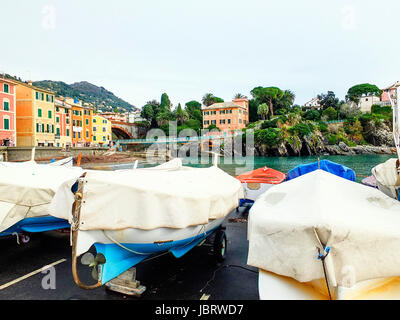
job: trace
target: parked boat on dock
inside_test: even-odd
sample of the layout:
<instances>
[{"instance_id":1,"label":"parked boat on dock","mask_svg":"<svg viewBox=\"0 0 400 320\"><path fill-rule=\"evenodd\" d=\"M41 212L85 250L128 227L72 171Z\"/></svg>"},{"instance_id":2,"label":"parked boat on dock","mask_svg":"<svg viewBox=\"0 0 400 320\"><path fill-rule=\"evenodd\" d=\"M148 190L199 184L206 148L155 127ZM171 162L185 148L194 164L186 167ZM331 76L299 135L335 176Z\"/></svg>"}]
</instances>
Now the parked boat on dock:
<instances>
[{"instance_id":1,"label":"parked boat on dock","mask_svg":"<svg viewBox=\"0 0 400 320\"><path fill-rule=\"evenodd\" d=\"M58 219L49 215L49 205L56 191L62 182L73 178L77 179L83 172L81 168L70 168L62 165L64 162L59 162L60 165L46 165L38 164L32 161L21 163L0 163L0 237L12 235L22 236L22 241L26 241L29 239L24 233L31 233L68 228L70 223L64 219Z\"/></svg>"},{"instance_id":2,"label":"parked boat on dock","mask_svg":"<svg viewBox=\"0 0 400 320\"><path fill-rule=\"evenodd\" d=\"M311 163L300 165L289 171L287 175L286 181L288 181L299 177L303 175L314 171L320 169L351 181L356 181L356 175L355 171L347 167L329 160L318 160L318 161Z\"/></svg>"},{"instance_id":3,"label":"parked boat on dock","mask_svg":"<svg viewBox=\"0 0 400 320\"><path fill-rule=\"evenodd\" d=\"M73 179L62 184L53 199L51 207L52 215L69 221L73 232L74 278L77 284L83 288L90 289L107 283L145 259L161 253L170 252L178 258L203 241L211 234L216 232L216 247L221 259L225 251L226 238L221 228L224 218L238 205L243 193L240 182L215 166L208 168L198 168L184 167L178 158L170 162L154 168L144 168L131 170L107 171L88 170L79 180ZM76 271L76 259L89 250L93 244L96 248L99 265L98 283L94 286L86 286L78 279Z\"/></svg>"},{"instance_id":4,"label":"parked boat on dock","mask_svg":"<svg viewBox=\"0 0 400 320\"><path fill-rule=\"evenodd\" d=\"M273 186L281 183L285 180L286 176L285 174L276 170L267 167L263 167L249 172L244 173L236 177L242 184L244 191L244 199L241 199L240 205L241 205L247 202L252 203L262 194L266 191Z\"/></svg>"},{"instance_id":5,"label":"parked boat on dock","mask_svg":"<svg viewBox=\"0 0 400 320\"><path fill-rule=\"evenodd\" d=\"M248 264L259 269L259 294L262 299L400 299L400 257L397 253L400 242L400 203L376 189L346 180L320 169L271 188L257 199L250 212L248 231L249 247Z\"/></svg>"}]
</instances>

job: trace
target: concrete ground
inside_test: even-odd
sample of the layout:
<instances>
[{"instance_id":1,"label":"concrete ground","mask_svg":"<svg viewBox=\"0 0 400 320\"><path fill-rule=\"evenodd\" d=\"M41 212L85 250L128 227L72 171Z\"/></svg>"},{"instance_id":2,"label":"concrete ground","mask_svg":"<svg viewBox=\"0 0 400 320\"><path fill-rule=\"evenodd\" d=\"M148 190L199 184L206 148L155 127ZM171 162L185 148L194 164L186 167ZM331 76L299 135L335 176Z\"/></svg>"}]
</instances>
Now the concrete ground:
<instances>
[{"instance_id":1,"label":"concrete ground","mask_svg":"<svg viewBox=\"0 0 400 320\"><path fill-rule=\"evenodd\" d=\"M226 258L223 263L217 264L214 258L212 250L212 238L202 246L193 249L179 260L168 254L149 261L145 261L137 265L137 279L148 288L140 300L199 300L204 294L209 296L209 300L258 300L258 270L246 265L248 248L247 233L247 222L240 219L233 221L228 219L242 218L247 216L241 207L240 213L232 211L225 221L226 231L228 241ZM48 232L40 234L32 234L30 243L18 245L15 238L0 239L0 300L108 300L139 299L109 291L103 287L89 291L81 289L74 282L71 270L71 248L69 244L69 233L64 234L57 232ZM1 290L2 286L38 270L42 267L61 260L67 260L55 265L56 277L56 289L43 289L42 284L49 271L43 273L39 272ZM90 275L90 269L80 264L79 275L85 283L94 283Z\"/></svg>"}]
</instances>

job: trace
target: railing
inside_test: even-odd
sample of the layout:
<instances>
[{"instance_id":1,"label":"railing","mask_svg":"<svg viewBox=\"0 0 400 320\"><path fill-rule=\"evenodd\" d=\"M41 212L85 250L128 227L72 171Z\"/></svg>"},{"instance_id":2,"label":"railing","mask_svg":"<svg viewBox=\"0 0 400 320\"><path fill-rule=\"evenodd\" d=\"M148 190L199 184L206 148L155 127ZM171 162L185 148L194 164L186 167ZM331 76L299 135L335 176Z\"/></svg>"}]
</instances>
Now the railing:
<instances>
[{"instance_id":1,"label":"railing","mask_svg":"<svg viewBox=\"0 0 400 320\"><path fill-rule=\"evenodd\" d=\"M155 139L157 138L151 139L130 139L118 140L117 143L122 144L139 143L143 144L162 143L180 143L195 142L205 140L215 140L234 137L234 135L224 136L225 135L217 136L213 135L215 136L211 136L189 137L179 137L167 138Z\"/></svg>"}]
</instances>

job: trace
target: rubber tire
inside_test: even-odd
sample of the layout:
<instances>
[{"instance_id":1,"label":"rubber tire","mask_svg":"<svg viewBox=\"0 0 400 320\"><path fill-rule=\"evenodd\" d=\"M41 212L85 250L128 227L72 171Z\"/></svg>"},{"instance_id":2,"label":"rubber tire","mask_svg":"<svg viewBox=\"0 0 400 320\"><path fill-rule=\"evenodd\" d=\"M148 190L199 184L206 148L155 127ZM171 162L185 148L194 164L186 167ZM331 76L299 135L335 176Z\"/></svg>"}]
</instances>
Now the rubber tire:
<instances>
[{"instance_id":1,"label":"rubber tire","mask_svg":"<svg viewBox=\"0 0 400 320\"><path fill-rule=\"evenodd\" d=\"M215 235L213 249L214 247L214 255L217 262L223 262L225 258L226 254L227 246L227 238L225 232L222 230L218 230Z\"/></svg>"}]
</instances>

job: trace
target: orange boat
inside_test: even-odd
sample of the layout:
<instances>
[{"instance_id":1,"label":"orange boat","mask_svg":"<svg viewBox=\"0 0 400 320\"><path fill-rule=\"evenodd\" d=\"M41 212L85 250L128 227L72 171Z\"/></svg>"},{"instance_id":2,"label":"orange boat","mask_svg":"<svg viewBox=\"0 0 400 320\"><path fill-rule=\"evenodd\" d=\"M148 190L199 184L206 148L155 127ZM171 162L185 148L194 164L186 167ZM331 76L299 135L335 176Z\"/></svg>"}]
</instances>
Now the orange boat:
<instances>
[{"instance_id":1,"label":"orange boat","mask_svg":"<svg viewBox=\"0 0 400 320\"><path fill-rule=\"evenodd\" d=\"M241 181L244 190L245 198L244 202L251 202L255 201L258 196L265 192L274 185L282 183L285 180L286 176L285 174L276 170L267 167L263 167L249 172L244 173L236 177L237 179Z\"/></svg>"}]
</instances>

